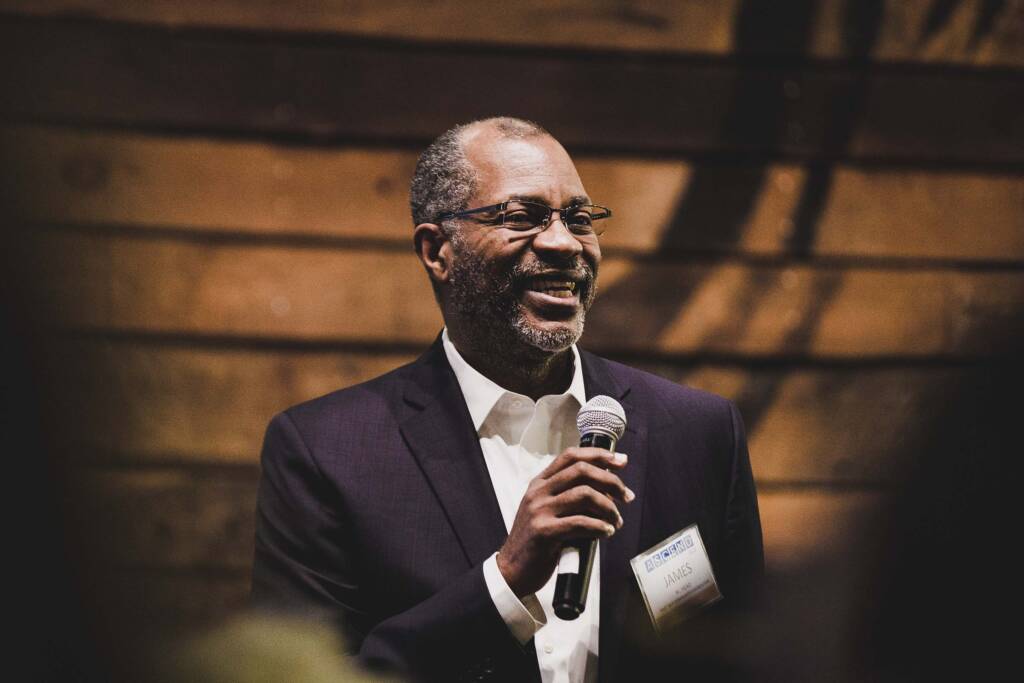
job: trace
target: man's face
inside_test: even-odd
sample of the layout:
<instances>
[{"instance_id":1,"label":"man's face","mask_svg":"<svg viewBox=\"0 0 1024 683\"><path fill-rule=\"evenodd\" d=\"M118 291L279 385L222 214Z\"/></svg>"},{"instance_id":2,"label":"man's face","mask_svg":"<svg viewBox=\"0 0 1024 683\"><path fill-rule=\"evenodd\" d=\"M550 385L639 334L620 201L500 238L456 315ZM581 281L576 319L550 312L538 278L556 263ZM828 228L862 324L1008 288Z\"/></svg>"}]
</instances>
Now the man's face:
<instances>
[{"instance_id":1,"label":"man's face","mask_svg":"<svg viewBox=\"0 0 1024 683\"><path fill-rule=\"evenodd\" d=\"M581 243L557 217L544 232L532 235L472 220L461 220L453 237L449 301L458 316L448 322L463 327L458 332L480 344L497 344L506 350L509 344L525 345L547 352L563 351L577 341L583 331L584 317L596 294L596 278L601 256L597 241ZM487 129L470 136L465 143L465 153L477 172L477 190L468 203L468 208L495 204L511 198L527 199L558 208L590 201L568 153L554 140L546 135L523 139L502 139Z\"/></svg>"}]
</instances>

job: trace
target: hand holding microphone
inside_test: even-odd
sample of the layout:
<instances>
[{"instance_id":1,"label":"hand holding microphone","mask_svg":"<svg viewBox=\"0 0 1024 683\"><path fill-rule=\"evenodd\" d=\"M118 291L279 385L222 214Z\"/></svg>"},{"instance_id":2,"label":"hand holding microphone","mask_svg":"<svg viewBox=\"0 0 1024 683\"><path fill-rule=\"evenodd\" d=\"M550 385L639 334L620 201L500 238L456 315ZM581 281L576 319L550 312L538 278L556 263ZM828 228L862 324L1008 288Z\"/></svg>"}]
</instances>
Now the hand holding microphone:
<instances>
[{"instance_id":1,"label":"hand holding microphone","mask_svg":"<svg viewBox=\"0 0 1024 683\"><path fill-rule=\"evenodd\" d=\"M555 609L560 619L575 618L584 608L597 539L610 536L623 524L616 502L629 503L635 496L615 473L626 465L626 456L613 454L615 444L625 430L625 419L621 406L613 399L602 395L592 399L581 409L578 420L582 445L566 449L530 483L518 510L507 540L497 556L498 567L511 589L520 597L536 592L549 580L565 547L568 553L579 553L578 572L568 572L571 557L566 559L556 585Z\"/></svg>"}]
</instances>

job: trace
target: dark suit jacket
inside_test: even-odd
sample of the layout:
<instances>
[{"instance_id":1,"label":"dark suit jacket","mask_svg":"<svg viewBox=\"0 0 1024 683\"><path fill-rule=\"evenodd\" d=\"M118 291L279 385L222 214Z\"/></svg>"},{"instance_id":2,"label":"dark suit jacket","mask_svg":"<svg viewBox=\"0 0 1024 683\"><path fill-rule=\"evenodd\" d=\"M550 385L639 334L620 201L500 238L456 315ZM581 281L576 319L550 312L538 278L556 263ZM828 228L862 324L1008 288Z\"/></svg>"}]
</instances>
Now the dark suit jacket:
<instances>
[{"instance_id":1,"label":"dark suit jacket","mask_svg":"<svg viewBox=\"0 0 1024 683\"><path fill-rule=\"evenodd\" d=\"M364 663L398 669L435 680L540 680L532 642L520 648L493 605L483 577L482 564L508 537L464 398L438 339L420 359L371 381L298 405L273 417L265 436L258 501L253 597L256 604L323 613L337 620ZM632 504L620 506L625 525L610 539L601 541L599 674L602 681L615 681L627 649L620 644L654 636L653 632L623 634L625 616L641 602L628 560L681 528L697 522L727 605L749 602L763 576L763 552L757 504L741 419L731 402L581 351L587 398L604 393L622 402L629 424L618 449L631 457L621 477L638 497Z\"/></svg>"}]
</instances>

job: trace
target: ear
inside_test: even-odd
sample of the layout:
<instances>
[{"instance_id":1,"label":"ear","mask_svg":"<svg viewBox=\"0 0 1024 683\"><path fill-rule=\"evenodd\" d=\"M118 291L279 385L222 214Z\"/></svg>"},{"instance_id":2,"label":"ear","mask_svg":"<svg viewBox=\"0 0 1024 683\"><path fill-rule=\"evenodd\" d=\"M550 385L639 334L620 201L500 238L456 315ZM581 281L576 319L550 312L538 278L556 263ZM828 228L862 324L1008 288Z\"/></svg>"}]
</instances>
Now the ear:
<instances>
[{"instance_id":1,"label":"ear","mask_svg":"<svg viewBox=\"0 0 1024 683\"><path fill-rule=\"evenodd\" d=\"M450 277L451 255L451 244L439 225L431 223L423 223L416 226L414 233L414 245L417 255L423 264L430 278L436 283L446 283Z\"/></svg>"}]
</instances>

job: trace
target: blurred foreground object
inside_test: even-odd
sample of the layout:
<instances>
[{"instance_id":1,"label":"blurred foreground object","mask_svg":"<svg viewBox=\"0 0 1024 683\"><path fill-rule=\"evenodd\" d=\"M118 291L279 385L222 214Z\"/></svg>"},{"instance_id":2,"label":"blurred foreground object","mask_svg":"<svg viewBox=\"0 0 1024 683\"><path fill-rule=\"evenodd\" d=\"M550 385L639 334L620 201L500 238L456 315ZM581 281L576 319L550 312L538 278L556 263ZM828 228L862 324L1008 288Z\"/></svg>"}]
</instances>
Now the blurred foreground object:
<instances>
[{"instance_id":1,"label":"blurred foreground object","mask_svg":"<svg viewBox=\"0 0 1024 683\"><path fill-rule=\"evenodd\" d=\"M330 626L313 621L267 615L243 614L233 618L221 626L201 634L189 637L155 658L159 680L171 683L191 683L199 681L210 683L278 683L285 680L294 683L382 682L399 680L370 675L357 669L353 661L342 654L343 647L337 632Z\"/></svg>"}]
</instances>

